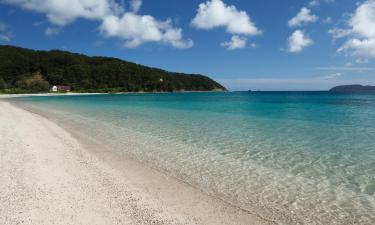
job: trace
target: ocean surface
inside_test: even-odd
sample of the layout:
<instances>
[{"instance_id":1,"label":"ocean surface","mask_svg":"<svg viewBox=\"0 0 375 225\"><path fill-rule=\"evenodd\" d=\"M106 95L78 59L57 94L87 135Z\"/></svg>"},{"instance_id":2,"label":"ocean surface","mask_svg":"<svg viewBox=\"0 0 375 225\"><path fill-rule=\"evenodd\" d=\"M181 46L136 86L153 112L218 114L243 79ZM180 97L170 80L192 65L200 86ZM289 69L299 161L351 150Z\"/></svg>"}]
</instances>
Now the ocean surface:
<instances>
[{"instance_id":1,"label":"ocean surface","mask_svg":"<svg viewBox=\"0 0 375 225\"><path fill-rule=\"evenodd\" d=\"M131 94L45 97L32 97L13 99L14 102L39 111L110 146L115 151L123 152L163 172L180 179L208 193L274 222L278 224L360 224L371 225L375 224L375 94L337 94L326 92L235 92L228 93Z\"/></svg>"}]
</instances>

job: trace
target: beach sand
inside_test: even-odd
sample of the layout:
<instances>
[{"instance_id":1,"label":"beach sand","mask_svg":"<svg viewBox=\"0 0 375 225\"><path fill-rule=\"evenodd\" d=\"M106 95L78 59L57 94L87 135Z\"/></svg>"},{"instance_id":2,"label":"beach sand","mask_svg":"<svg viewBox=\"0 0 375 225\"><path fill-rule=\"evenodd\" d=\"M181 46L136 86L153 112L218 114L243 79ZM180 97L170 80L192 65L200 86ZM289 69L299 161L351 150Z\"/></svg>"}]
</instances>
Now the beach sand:
<instances>
[{"instance_id":1,"label":"beach sand","mask_svg":"<svg viewBox=\"0 0 375 225\"><path fill-rule=\"evenodd\" d=\"M102 224L226 224L243 224L250 225L271 224L258 217L215 198L211 197L184 183L161 173L127 157L117 155L109 150L102 144L89 139L82 134L67 131L58 125L46 118L17 107L7 102L0 101L0 220L0 224Z\"/></svg>"}]
</instances>

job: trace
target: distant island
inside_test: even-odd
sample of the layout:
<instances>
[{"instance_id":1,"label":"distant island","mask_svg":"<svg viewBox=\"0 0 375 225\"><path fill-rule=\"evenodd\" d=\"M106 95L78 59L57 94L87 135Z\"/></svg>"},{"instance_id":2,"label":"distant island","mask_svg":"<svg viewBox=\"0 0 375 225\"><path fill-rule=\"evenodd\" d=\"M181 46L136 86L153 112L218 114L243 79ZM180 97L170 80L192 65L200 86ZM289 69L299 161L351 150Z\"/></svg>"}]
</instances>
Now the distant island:
<instances>
[{"instance_id":1,"label":"distant island","mask_svg":"<svg viewBox=\"0 0 375 225\"><path fill-rule=\"evenodd\" d=\"M375 86L367 86L356 84L354 85L347 85L337 86L329 90L332 92L362 92L375 91Z\"/></svg>"},{"instance_id":2,"label":"distant island","mask_svg":"<svg viewBox=\"0 0 375 225\"><path fill-rule=\"evenodd\" d=\"M92 92L164 92L187 91L226 91L225 87L206 76L198 74L189 74L169 72L161 69L149 67L114 58L106 57L94 57L57 50L47 51L38 51L12 46L0 45L0 93L35 93L48 92L53 88L57 91Z\"/></svg>"}]
</instances>

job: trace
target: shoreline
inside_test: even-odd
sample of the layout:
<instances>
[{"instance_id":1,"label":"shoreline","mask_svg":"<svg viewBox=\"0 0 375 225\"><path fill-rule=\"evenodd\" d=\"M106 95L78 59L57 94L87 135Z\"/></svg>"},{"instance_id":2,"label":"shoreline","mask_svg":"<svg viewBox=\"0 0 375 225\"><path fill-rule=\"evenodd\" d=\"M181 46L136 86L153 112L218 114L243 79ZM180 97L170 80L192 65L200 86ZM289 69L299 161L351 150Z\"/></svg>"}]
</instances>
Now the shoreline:
<instances>
[{"instance_id":1,"label":"shoreline","mask_svg":"<svg viewBox=\"0 0 375 225\"><path fill-rule=\"evenodd\" d=\"M0 99L18 98L21 97L39 97L56 96L72 96L89 95L103 95L108 93L41 93L39 94L0 94Z\"/></svg>"},{"instance_id":2,"label":"shoreline","mask_svg":"<svg viewBox=\"0 0 375 225\"><path fill-rule=\"evenodd\" d=\"M98 95L119 94L160 94L181 93L222 93L231 92L226 90L221 91L217 91L213 90L214 91L185 91L165 92L113 92L103 93L99 92L95 93L88 93L90 92L84 93L75 92L63 93L46 93L26 94L1 94L0 92L0 99L14 98L21 97L37 97L58 96L71 96Z\"/></svg>"},{"instance_id":3,"label":"shoreline","mask_svg":"<svg viewBox=\"0 0 375 225\"><path fill-rule=\"evenodd\" d=\"M97 142L84 134L68 130L54 121L47 118L34 112L30 112L13 104L0 101L2 108L1 114L5 110L12 110L32 120L36 120L40 122L38 129L44 129L40 125L42 124L50 126L69 137L64 139L68 144L78 145L76 152L67 152L65 148L60 149L69 155L74 154L91 158L95 158L95 162L89 162L87 166L103 167L110 171L110 176L117 178L113 180L103 177L109 184L119 180L134 189L128 193L139 193L142 197L134 201L138 205L154 206L132 212L143 217L148 217L149 213L144 214L145 209L147 212L162 211L162 215L157 224L179 224L183 221L181 224L251 224L258 225L271 223L264 220L239 208L235 207L216 198L207 195L195 188L181 181L161 173L127 156L116 153L107 148L104 144ZM109 201L109 205L116 204L120 204L121 200L127 201L121 198L110 201L104 197L104 201ZM130 224L148 224L144 220L136 223L127 223ZM5 120L1 123L9 123L8 118L4 116ZM95 190L94 190L93 200L97 200ZM107 191L104 187L104 192L99 194L101 195ZM86 161L79 157L79 161ZM148 218L147 222L150 222L152 218ZM123 214L116 215L122 218ZM115 220L120 220L114 215ZM105 224L113 224L113 221ZM17 142L21 140L11 140ZM27 126L22 128L29 129ZM123 187L125 190L130 188ZM48 143L48 136L46 140Z\"/></svg>"},{"instance_id":4,"label":"shoreline","mask_svg":"<svg viewBox=\"0 0 375 225\"><path fill-rule=\"evenodd\" d=\"M72 96L89 95L103 95L108 93L42 93L40 94L0 94L0 99L18 98L27 97L39 97L56 96Z\"/></svg>"}]
</instances>

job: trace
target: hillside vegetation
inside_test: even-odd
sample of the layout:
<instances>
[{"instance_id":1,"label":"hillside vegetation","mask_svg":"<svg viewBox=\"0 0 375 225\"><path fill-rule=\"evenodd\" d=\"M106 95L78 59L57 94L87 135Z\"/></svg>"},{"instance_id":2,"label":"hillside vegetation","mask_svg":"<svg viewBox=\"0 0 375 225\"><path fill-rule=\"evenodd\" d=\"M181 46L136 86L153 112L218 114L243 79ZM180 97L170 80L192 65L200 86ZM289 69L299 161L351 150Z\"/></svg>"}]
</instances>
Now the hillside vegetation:
<instances>
[{"instance_id":1,"label":"hillside vegetation","mask_svg":"<svg viewBox=\"0 0 375 225\"><path fill-rule=\"evenodd\" d=\"M367 86L355 84L356 85L347 85L337 86L329 90L332 92L375 92L375 86Z\"/></svg>"},{"instance_id":2,"label":"hillside vegetation","mask_svg":"<svg viewBox=\"0 0 375 225\"><path fill-rule=\"evenodd\" d=\"M80 92L145 92L202 91L225 90L223 86L209 78L203 75L175 73L155 68L148 67L114 58L104 57L91 57L59 50L45 51L37 51L11 46L0 46L0 91L11 93L23 93L44 92L48 91L51 85L62 85L71 86L73 91Z\"/></svg>"}]
</instances>

